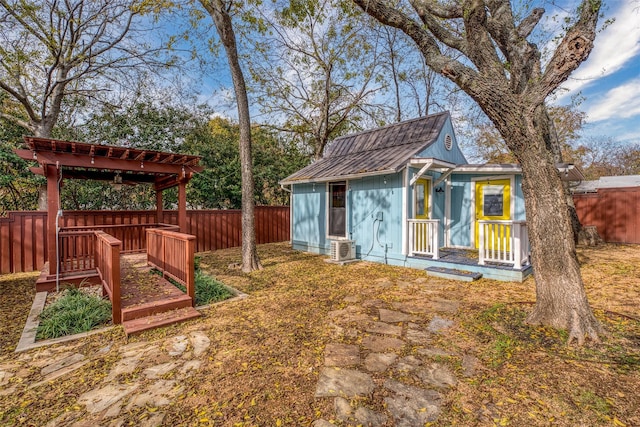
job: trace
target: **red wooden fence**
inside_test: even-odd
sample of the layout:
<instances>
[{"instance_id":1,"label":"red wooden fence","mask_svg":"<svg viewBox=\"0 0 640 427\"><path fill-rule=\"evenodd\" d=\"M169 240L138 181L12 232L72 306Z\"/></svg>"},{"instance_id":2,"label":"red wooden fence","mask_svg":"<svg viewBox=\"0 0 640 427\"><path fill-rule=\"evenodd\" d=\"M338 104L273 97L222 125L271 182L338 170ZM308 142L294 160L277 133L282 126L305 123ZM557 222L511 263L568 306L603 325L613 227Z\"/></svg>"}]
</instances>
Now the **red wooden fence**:
<instances>
[{"instance_id":1,"label":"red wooden fence","mask_svg":"<svg viewBox=\"0 0 640 427\"><path fill-rule=\"evenodd\" d=\"M7 217L0 218L0 274L9 273L41 270L45 263L47 243L47 213L43 211L8 212ZM241 245L241 210L193 210L187 212L187 234L196 235L196 252L222 249ZM126 250L144 250L146 245L144 230L148 224L156 224L157 220L155 211L64 211L60 221L61 228L81 227L85 230L89 228L103 228L110 234L115 233L112 227L92 227L98 225L141 225L137 227L123 227L124 232L129 229L128 234L140 237L141 246L137 248L130 247L136 239L121 236ZM273 207L259 206L255 208L256 238L258 244L285 241L290 239L289 207ZM162 222L177 225L177 211L164 211Z\"/></svg>"},{"instance_id":2,"label":"red wooden fence","mask_svg":"<svg viewBox=\"0 0 640 427\"><path fill-rule=\"evenodd\" d=\"M599 189L597 193L574 194L574 201L582 226L596 226L600 236L605 242L616 243L625 243L640 244L640 188L621 188L619 189Z\"/></svg>"}]
</instances>

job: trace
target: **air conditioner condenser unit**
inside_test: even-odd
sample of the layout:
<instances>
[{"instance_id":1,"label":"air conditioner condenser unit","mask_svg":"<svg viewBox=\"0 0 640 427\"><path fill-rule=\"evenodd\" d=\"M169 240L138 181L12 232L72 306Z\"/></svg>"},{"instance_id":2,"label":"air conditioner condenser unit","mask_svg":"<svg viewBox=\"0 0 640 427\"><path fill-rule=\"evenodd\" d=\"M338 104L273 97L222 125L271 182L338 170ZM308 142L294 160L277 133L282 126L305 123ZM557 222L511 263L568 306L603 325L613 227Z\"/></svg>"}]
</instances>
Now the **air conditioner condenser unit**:
<instances>
[{"instance_id":1,"label":"air conditioner condenser unit","mask_svg":"<svg viewBox=\"0 0 640 427\"><path fill-rule=\"evenodd\" d=\"M342 261L351 260L355 258L356 254L355 242L350 240L335 240L331 241L330 254L331 261Z\"/></svg>"}]
</instances>

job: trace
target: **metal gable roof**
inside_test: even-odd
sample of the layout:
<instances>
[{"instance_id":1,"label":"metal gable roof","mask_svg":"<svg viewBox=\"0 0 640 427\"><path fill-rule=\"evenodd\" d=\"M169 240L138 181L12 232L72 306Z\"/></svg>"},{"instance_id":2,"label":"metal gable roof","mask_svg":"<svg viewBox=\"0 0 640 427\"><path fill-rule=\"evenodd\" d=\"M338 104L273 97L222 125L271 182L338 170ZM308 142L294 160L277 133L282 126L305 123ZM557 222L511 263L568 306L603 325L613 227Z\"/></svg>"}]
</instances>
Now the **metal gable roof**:
<instances>
[{"instance_id":1,"label":"metal gable roof","mask_svg":"<svg viewBox=\"0 0 640 427\"><path fill-rule=\"evenodd\" d=\"M373 175L396 172L402 168L411 157L436 141L449 115L448 111L371 130L345 136L335 139L325 150L325 156L313 163L282 180L280 184L287 184L344 179L360 176Z\"/></svg>"}]
</instances>

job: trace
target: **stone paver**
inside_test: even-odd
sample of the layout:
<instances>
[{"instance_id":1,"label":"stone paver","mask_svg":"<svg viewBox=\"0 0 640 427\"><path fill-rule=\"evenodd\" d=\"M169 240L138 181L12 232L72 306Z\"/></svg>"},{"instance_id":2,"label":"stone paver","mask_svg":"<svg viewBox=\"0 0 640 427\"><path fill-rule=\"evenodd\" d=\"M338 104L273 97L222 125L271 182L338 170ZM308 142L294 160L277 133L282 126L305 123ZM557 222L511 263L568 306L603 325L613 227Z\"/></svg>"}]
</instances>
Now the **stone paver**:
<instances>
[{"instance_id":1,"label":"stone paver","mask_svg":"<svg viewBox=\"0 0 640 427\"><path fill-rule=\"evenodd\" d=\"M431 321L428 326L428 331L435 333L439 333L448 329L453 326L453 321L441 317L436 315Z\"/></svg>"},{"instance_id":2,"label":"stone paver","mask_svg":"<svg viewBox=\"0 0 640 427\"><path fill-rule=\"evenodd\" d=\"M411 342L415 344L424 344L428 342L430 338L430 332L425 331L419 328L411 328L411 327L407 329L406 335L406 339Z\"/></svg>"},{"instance_id":3,"label":"stone paver","mask_svg":"<svg viewBox=\"0 0 640 427\"><path fill-rule=\"evenodd\" d=\"M395 361L397 359L397 355L393 353L370 353L366 358L364 362L364 368L371 372L383 372L387 370Z\"/></svg>"},{"instance_id":4,"label":"stone paver","mask_svg":"<svg viewBox=\"0 0 640 427\"><path fill-rule=\"evenodd\" d=\"M393 393L393 395L384 399L388 409L394 419L394 427L410 427L421 426L425 424L436 420L440 411L441 397L439 393L433 390L428 390L408 385L391 379L384 382L384 387Z\"/></svg>"},{"instance_id":5,"label":"stone paver","mask_svg":"<svg viewBox=\"0 0 640 427\"><path fill-rule=\"evenodd\" d=\"M458 311L460 306L460 302L454 301L438 298L433 298L429 303L429 307L438 312L442 312L454 314Z\"/></svg>"},{"instance_id":6,"label":"stone paver","mask_svg":"<svg viewBox=\"0 0 640 427\"><path fill-rule=\"evenodd\" d=\"M329 318L333 319L335 323L336 322L340 323L363 322L367 322L372 320L368 314L364 313L362 307L353 306L349 306L345 308L340 310L335 310L328 313Z\"/></svg>"},{"instance_id":7,"label":"stone paver","mask_svg":"<svg viewBox=\"0 0 640 427\"><path fill-rule=\"evenodd\" d=\"M380 427L386 424L387 420L387 416L364 407L359 407L355 412L354 416L359 425L371 427Z\"/></svg>"},{"instance_id":8,"label":"stone paver","mask_svg":"<svg viewBox=\"0 0 640 427\"><path fill-rule=\"evenodd\" d=\"M315 397L328 397L341 396L349 398L353 397L370 395L374 389L374 383L370 375L356 370L344 369L329 367L324 367L321 372L316 389Z\"/></svg>"},{"instance_id":9,"label":"stone paver","mask_svg":"<svg viewBox=\"0 0 640 427\"><path fill-rule=\"evenodd\" d=\"M105 379L106 381L110 381L114 379L120 375L133 373L140 363L141 358L144 356L144 352L138 352L131 356L122 358L114 365Z\"/></svg>"},{"instance_id":10,"label":"stone paver","mask_svg":"<svg viewBox=\"0 0 640 427\"><path fill-rule=\"evenodd\" d=\"M330 343L326 345L324 355L324 362L325 366L336 366L340 367L358 365L360 362L359 346L355 345Z\"/></svg>"},{"instance_id":11,"label":"stone paver","mask_svg":"<svg viewBox=\"0 0 640 427\"><path fill-rule=\"evenodd\" d=\"M402 327L400 326L391 325L387 323L383 322L371 322L365 329L366 332L368 332L387 335L400 336L402 335Z\"/></svg>"},{"instance_id":12,"label":"stone paver","mask_svg":"<svg viewBox=\"0 0 640 427\"><path fill-rule=\"evenodd\" d=\"M182 335L171 338L168 342L167 345L168 350L168 354L173 357L180 356L185 352L189 343L188 336Z\"/></svg>"},{"instance_id":13,"label":"stone paver","mask_svg":"<svg viewBox=\"0 0 640 427\"><path fill-rule=\"evenodd\" d=\"M194 357L200 357L210 346L210 340L204 332L200 331L196 331L189 334L190 341L193 348L193 353Z\"/></svg>"},{"instance_id":14,"label":"stone paver","mask_svg":"<svg viewBox=\"0 0 640 427\"><path fill-rule=\"evenodd\" d=\"M462 362L463 376L466 377L471 377L475 375L476 371L480 366L480 360L473 356L472 355L464 354L462 358Z\"/></svg>"},{"instance_id":15,"label":"stone paver","mask_svg":"<svg viewBox=\"0 0 640 427\"><path fill-rule=\"evenodd\" d=\"M362 341L362 345L366 348L374 352L385 352L389 350L400 350L404 346L405 342L402 340L397 338L382 336L372 336L374 335L365 337Z\"/></svg>"},{"instance_id":16,"label":"stone paver","mask_svg":"<svg viewBox=\"0 0 640 427\"><path fill-rule=\"evenodd\" d=\"M448 368L440 364L434 363L429 366L418 370L416 374L422 381L426 385L434 386L439 388L452 387L456 385L457 381L453 373Z\"/></svg>"},{"instance_id":17,"label":"stone paver","mask_svg":"<svg viewBox=\"0 0 640 427\"><path fill-rule=\"evenodd\" d=\"M131 399L127 407L127 411L137 406L140 407L145 406L158 407L168 405L176 395L182 392L183 388L182 386L177 386L176 380L158 380L146 391L135 396Z\"/></svg>"},{"instance_id":18,"label":"stone paver","mask_svg":"<svg viewBox=\"0 0 640 427\"><path fill-rule=\"evenodd\" d=\"M176 362L167 362L147 368L143 372L145 376L150 379L155 379L159 377L168 373L180 365Z\"/></svg>"},{"instance_id":19,"label":"stone paver","mask_svg":"<svg viewBox=\"0 0 640 427\"><path fill-rule=\"evenodd\" d=\"M322 419L318 419L312 423L312 427L335 427L335 425L326 420Z\"/></svg>"},{"instance_id":20,"label":"stone paver","mask_svg":"<svg viewBox=\"0 0 640 427\"><path fill-rule=\"evenodd\" d=\"M448 357L453 355L453 354L445 350L439 348L433 347L429 347L429 348L418 349L418 354L428 357Z\"/></svg>"},{"instance_id":21,"label":"stone paver","mask_svg":"<svg viewBox=\"0 0 640 427\"><path fill-rule=\"evenodd\" d=\"M82 354L78 353L74 353L69 355L62 358L56 360L52 363L47 365L41 370L41 375L45 376L53 372L74 364L83 360L86 357Z\"/></svg>"},{"instance_id":22,"label":"stone paver","mask_svg":"<svg viewBox=\"0 0 640 427\"><path fill-rule=\"evenodd\" d=\"M122 384L110 384L102 388L92 390L81 395L78 400L78 404L86 405L86 410L90 413L95 414L103 411L112 406L117 407L119 413L120 403L121 400L135 391L139 386L139 384L122 385Z\"/></svg>"},{"instance_id":23,"label":"stone paver","mask_svg":"<svg viewBox=\"0 0 640 427\"><path fill-rule=\"evenodd\" d=\"M379 315L380 321L390 323L395 323L409 321L413 320L413 316L402 312L380 308L379 311Z\"/></svg>"},{"instance_id":24,"label":"stone paver","mask_svg":"<svg viewBox=\"0 0 640 427\"><path fill-rule=\"evenodd\" d=\"M348 400L342 397L336 397L334 400L334 407L336 418L341 421L347 421L351 417L353 413L353 409L350 404Z\"/></svg>"}]
</instances>

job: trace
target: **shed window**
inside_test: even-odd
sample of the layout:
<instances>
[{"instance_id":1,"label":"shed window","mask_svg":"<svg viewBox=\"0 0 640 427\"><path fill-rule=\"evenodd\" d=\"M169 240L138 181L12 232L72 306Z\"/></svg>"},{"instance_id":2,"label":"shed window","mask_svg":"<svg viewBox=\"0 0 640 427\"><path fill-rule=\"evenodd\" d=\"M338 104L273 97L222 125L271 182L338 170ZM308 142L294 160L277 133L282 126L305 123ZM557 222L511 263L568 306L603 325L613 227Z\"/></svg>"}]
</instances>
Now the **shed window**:
<instances>
[{"instance_id":1,"label":"shed window","mask_svg":"<svg viewBox=\"0 0 640 427\"><path fill-rule=\"evenodd\" d=\"M346 182L342 181L342 182L329 183L329 235L334 236L345 236L346 226L345 228L346 218Z\"/></svg>"}]
</instances>

